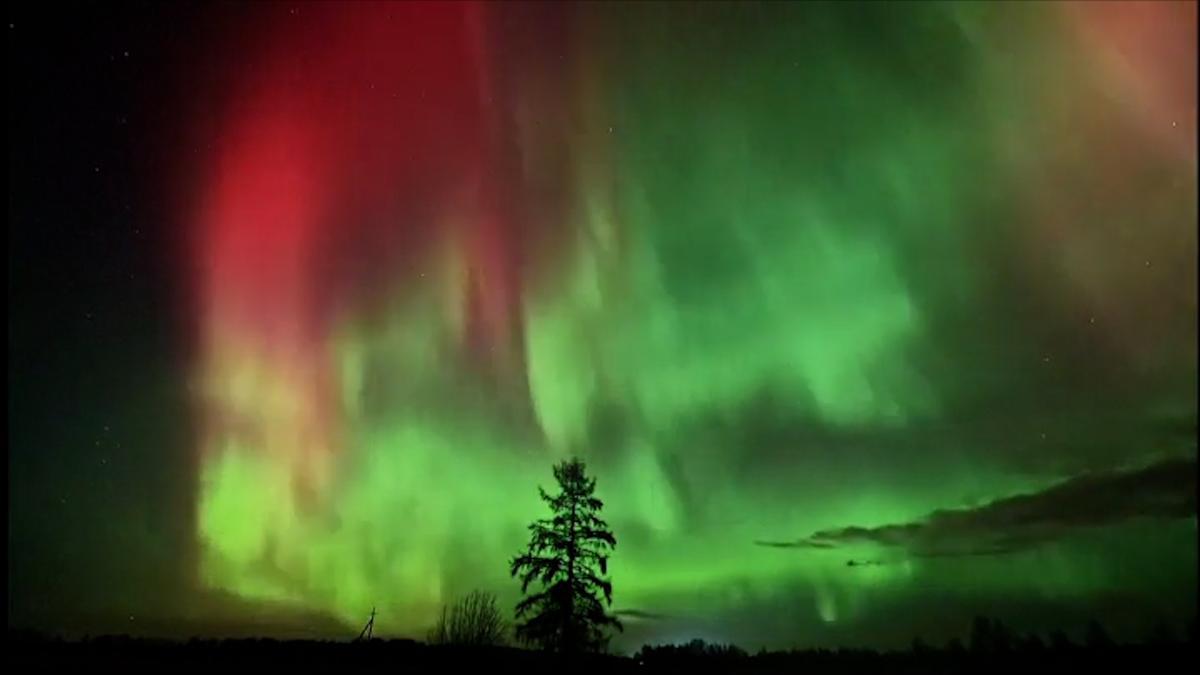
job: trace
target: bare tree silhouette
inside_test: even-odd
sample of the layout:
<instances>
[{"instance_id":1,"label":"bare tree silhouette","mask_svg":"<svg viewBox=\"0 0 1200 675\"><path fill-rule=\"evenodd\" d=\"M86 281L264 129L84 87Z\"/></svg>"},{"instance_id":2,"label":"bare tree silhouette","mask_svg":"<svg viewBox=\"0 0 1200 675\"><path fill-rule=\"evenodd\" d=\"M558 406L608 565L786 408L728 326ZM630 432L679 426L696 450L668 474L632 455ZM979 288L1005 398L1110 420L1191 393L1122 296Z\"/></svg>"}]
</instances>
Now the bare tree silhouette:
<instances>
[{"instance_id":1,"label":"bare tree silhouette","mask_svg":"<svg viewBox=\"0 0 1200 675\"><path fill-rule=\"evenodd\" d=\"M444 606L438 622L430 634L428 640L431 644L466 646L491 646L504 644L507 626L499 610L494 595L476 589L450 606Z\"/></svg>"}]
</instances>

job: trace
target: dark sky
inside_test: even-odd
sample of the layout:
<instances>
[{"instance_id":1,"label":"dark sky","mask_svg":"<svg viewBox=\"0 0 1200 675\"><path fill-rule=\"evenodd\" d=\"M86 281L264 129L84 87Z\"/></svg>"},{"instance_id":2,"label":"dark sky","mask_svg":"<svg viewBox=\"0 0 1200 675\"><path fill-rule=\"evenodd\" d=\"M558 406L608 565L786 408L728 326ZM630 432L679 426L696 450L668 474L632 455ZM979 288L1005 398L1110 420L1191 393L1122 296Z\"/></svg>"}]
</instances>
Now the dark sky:
<instances>
[{"instance_id":1,"label":"dark sky","mask_svg":"<svg viewBox=\"0 0 1200 675\"><path fill-rule=\"evenodd\" d=\"M1186 619L1195 593L1196 268L1195 3L993 4L654 4L627 6L267 3L18 6L9 10L9 623L67 632L345 634L377 604L383 634L420 635L444 600L477 586L516 600L503 563L520 545L553 461L574 453L590 463L618 538L614 607L629 619L622 645L696 638L766 645L905 644L916 632L943 640L985 610L1026 629L1076 626L1095 615L1133 636L1152 621Z\"/></svg>"},{"instance_id":2,"label":"dark sky","mask_svg":"<svg viewBox=\"0 0 1200 675\"><path fill-rule=\"evenodd\" d=\"M172 115L186 86L173 79L201 17L194 9L157 3L102 5L77 3L54 6L15 6L9 9L9 353L9 623L34 617L121 616L171 597L185 575L193 488L187 450L189 429L182 386L186 328L171 252L182 226L166 176L175 169L177 158L192 151Z\"/></svg>"}]
</instances>

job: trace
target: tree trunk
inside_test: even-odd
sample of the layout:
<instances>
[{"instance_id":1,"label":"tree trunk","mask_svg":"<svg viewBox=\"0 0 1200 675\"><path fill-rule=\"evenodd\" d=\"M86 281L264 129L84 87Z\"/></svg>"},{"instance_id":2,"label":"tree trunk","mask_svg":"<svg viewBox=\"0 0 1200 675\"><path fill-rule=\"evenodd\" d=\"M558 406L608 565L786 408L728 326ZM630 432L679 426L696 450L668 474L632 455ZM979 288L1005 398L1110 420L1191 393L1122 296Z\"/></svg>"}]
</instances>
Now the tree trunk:
<instances>
[{"instance_id":1,"label":"tree trunk","mask_svg":"<svg viewBox=\"0 0 1200 675\"><path fill-rule=\"evenodd\" d=\"M568 588L565 625L564 632L565 651L572 652L575 647L574 643L575 639L574 594L575 567L576 553L576 502L573 494L571 500L571 513L569 523L567 579Z\"/></svg>"}]
</instances>

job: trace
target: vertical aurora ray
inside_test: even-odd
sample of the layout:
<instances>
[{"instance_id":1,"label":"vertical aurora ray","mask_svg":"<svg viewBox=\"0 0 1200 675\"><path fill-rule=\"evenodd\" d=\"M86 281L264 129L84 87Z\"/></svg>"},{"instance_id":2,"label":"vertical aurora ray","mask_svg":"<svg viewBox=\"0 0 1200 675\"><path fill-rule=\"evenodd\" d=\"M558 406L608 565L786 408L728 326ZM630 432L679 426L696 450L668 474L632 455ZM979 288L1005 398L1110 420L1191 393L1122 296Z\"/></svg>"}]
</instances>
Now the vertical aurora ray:
<instances>
[{"instance_id":1,"label":"vertical aurora ray","mask_svg":"<svg viewBox=\"0 0 1200 675\"><path fill-rule=\"evenodd\" d=\"M906 557L847 573L845 553L781 551L752 543L848 525L877 526L1049 485L1092 462L1129 463L1172 448L1113 447L1099 461L1078 435L1088 424L1072 407L1051 423L1029 410L978 415L1020 388L1103 388L1107 381L1046 374L1042 355L1077 337L1076 317L1011 302L1013 286L1102 323L1083 325L1082 357L1099 354L1169 406L1195 409L1195 397L1162 373L1195 375L1194 334L1165 318L1156 332L1137 329L1148 295L1171 290L1155 317L1196 311L1191 259L1179 247L1195 242L1195 153L1180 152L1189 134L1161 129L1190 103L1165 84L1187 74L1163 69L1163 54L1146 50L1120 68L1105 49L1122 24L1085 6L878 5L849 12L832 4L546 7L397 3L262 9L264 29L224 107L194 235L202 332L196 366L202 383L198 528L204 582L248 598L326 611L352 624L376 604L394 633L420 634L447 597L479 584L512 598L503 560L519 547L554 458L580 453L594 466L620 546L613 564L618 607L651 607L674 619L633 629L631 640L686 632L733 640L729 625L750 607L787 605L761 642L837 640L836 627L870 623L878 607L903 605L922 586L970 599L1002 592L1063 599L1112 589L1126 561L1109 540L1076 542L1000 560L957 562ZM1140 254L1161 266L1130 284L1118 240L1133 214L1148 215ZM1029 465L1048 423L1061 464ZM1090 227L1096 207L1071 201L1080 190L1094 195L1112 226ZM1181 533L1136 536L1177 557ZM1116 153L1095 150L1099 137L1121 139ZM1171 22L1172 10L1157 6L1146 21ZM997 340L995 327L1007 324L1017 338ZM1081 184L1058 191L1050 177ZM1111 200L1103 191L1131 179Z\"/></svg>"}]
</instances>

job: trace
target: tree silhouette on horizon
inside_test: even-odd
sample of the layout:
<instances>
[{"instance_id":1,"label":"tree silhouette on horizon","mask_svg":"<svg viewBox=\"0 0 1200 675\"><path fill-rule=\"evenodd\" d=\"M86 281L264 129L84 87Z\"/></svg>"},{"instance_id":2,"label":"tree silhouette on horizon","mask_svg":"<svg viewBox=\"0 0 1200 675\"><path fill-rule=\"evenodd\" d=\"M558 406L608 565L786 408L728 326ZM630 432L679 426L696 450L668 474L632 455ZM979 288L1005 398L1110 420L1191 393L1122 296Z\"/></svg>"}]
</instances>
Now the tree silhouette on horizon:
<instances>
[{"instance_id":1,"label":"tree silhouette on horizon","mask_svg":"<svg viewBox=\"0 0 1200 675\"><path fill-rule=\"evenodd\" d=\"M519 639L547 650L563 652L598 651L608 643L608 627L624 630L619 620L607 614L598 595L603 594L606 605L612 604L612 584L603 575L607 574L607 562L616 541L608 526L598 515L604 503L594 496L595 480L587 476L585 464L576 458L558 463L552 470L561 492L552 496L539 486L540 498L549 505L554 515L548 519L539 519L529 526L531 537L525 552L511 560L510 574L521 579L523 594L527 593L530 585L536 581L543 589L526 597L518 603L515 609L517 619L516 634Z\"/></svg>"},{"instance_id":2,"label":"tree silhouette on horizon","mask_svg":"<svg viewBox=\"0 0 1200 675\"><path fill-rule=\"evenodd\" d=\"M493 594L480 590L474 590L449 605L444 606L439 620L427 638L427 642L431 644L475 647L504 645L507 628Z\"/></svg>"}]
</instances>

